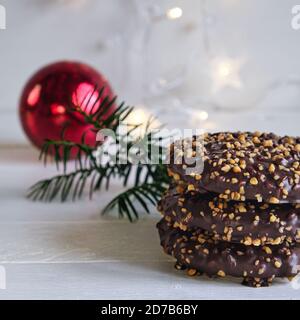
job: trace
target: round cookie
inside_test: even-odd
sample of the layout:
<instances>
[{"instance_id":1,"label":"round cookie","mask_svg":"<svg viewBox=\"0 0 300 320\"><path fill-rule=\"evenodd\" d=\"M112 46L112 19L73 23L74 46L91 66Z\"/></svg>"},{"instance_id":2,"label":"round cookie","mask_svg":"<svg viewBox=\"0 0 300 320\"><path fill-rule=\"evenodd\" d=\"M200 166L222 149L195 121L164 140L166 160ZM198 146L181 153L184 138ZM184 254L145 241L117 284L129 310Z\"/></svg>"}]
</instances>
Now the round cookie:
<instances>
[{"instance_id":1,"label":"round cookie","mask_svg":"<svg viewBox=\"0 0 300 320\"><path fill-rule=\"evenodd\" d=\"M214 241L202 231L198 229L192 232L187 232L175 229L164 218L157 224L161 240L161 244L167 254L172 255L177 261L176 266L183 269L188 267L188 274L193 275L200 273L204 273L210 276L216 276L225 277L226 275L230 276L243 278L243 284L257 287L262 286L266 286L272 282L275 277L292 277L297 275L300 262L300 245L295 243L284 243L280 245L272 246L248 246L220 241Z\"/></svg>"},{"instance_id":2,"label":"round cookie","mask_svg":"<svg viewBox=\"0 0 300 320\"><path fill-rule=\"evenodd\" d=\"M205 190L219 194L223 199L242 201L247 199L276 204L283 202L300 202L300 137L280 137L272 133L246 132L220 132L222 133L206 134L190 139L183 140L179 143L173 143L170 148L170 164L168 165L169 173L175 181L187 184L189 190ZM204 167L201 173L194 169L197 160L197 164L202 158ZM200 143L203 138L203 147L202 152L196 152Z\"/></svg>"},{"instance_id":3,"label":"round cookie","mask_svg":"<svg viewBox=\"0 0 300 320\"><path fill-rule=\"evenodd\" d=\"M178 228L184 231L197 228L200 228L207 231L217 239L230 242L242 243L246 245L251 245L258 246L266 244L279 244L285 241L291 242L300 240L300 204L285 204L275 205L263 203L263 204L252 201L239 202L220 199L217 194L201 194L194 192L178 193L175 187L171 187L162 198L158 206L159 211L164 215L165 219L171 223L174 228Z\"/></svg>"}]
</instances>

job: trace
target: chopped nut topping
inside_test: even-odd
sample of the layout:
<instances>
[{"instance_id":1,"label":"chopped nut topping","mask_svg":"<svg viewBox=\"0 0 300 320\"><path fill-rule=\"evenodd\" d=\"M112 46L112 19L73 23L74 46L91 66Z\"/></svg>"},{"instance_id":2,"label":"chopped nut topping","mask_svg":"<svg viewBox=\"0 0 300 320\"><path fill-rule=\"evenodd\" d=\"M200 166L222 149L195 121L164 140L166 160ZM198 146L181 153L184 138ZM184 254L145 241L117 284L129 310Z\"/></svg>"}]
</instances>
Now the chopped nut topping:
<instances>
[{"instance_id":1,"label":"chopped nut topping","mask_svg":"<svg viewBox=\"0 0 300 320\"><path fill-rule=\"evenodd\" d=\"M195 189L194 185L190 184L189 184L187 189L189 190L187 191L194 191Z\"/></svg>"},{"instance_id":2,"label":"chopped nut topping","mask_svg":"<svg viewBox=\"0 0 300 320\"><path fill-rule=\"evenodd\" d=\"M258 134L247 132L222 133L203 135L204 145L201 145L203 152L204 169L201 175L194 170L191 174L183 174L183 167L189 168L188 163L180 157L180 152L184 155L193 155L198 145L194 137L189 140L192 144L184 140L179 144L184 147L182 151L175 143L171 149L172 160L168 167L168 172L176 184L175 188L184 192L189 191L192 196L202 189L207 190L213 194L219 194L213 201L210 221L207 212L203 215L208 219L207 224L210 228L215 223L217 227L210 230L214 237L219 237L219 240L231 241L231 237L247 245L262 246L266 244L275 245L280 244L284 247L295 240L296 225L287 221L285 208L282 215L275 205L285 202L291 203L300 197L300 137L279 137L270 133L262 133ZM167 219L172 227L177 219L177 228L189 230L190 225L197 222L192 218L196 211L184 201L178 200L175 217L170 211ZM252 209L248 201L256 200L264 205L270 203L270 207L264 209L256 203ZM222 231L225 225L232 225L233 231L227 230L226 236ZM254 218L256 210L260 219ZM240 202L244 202L244 206L237 206ZM204 206L197 211L206 210ZM268 224L263 229L263 223ZM234 200L238 203L228 202Z\"/></svg>"},{"instance_id":3,"label":"chopped nut topping","mask_svg":"<svg viewBox=\"0 0 300 320\"><path fill-rule=\"evenodd\" d=\"M249 237L245 237L244 244L247 245L251 245L252 243L252 239Z\"/></svg>"},{"instance_id":4,"label":"chopped nut topping","mask_svg":"<svg viewBox=\"0 0 300 320\"><path fill-rule=\"evenodd\" d=\"M257 185L258 183L258 182L257 178L253 177L250 179L250 184L253 185Z\"/></svg>"},{"instance_id":5,"label":"chopped nut topping","mask_svg":"<svg viewBox=\"0 0 300 320\"><path fill-rule=\"evenodd\" d=\"M176 173L174 174L173 175L173 179L176 180L180 180L180 175Z\"/></svg>"},{"instance_id":6,"label":"chopped nut topping","mask_svg":"<svg viewBox=\"0 0 300 320\"><path fill-rule=\"evenodd\" d=\"M237 207L240 213L241 212L242 213L247 212L247 210L244 204L243 203L239 203Z\"/></svg>"},{"instance_id":7,"label":"chopped nut topping","mask_svg":"<svg viewBox=\"0 0 300 320\"><path fill-rule=\"evenodd\" d=\"M226 275L224 271L223 270L219 270L217 273L217 275L221 277L225 277Z\"/></svg>"},{"instance_id":8,"label":"chopped nut topping","mask_svg":"<svg viewBox=\"0 0 300 320\"><path fill-rule=\"evenodd\" d=\"M263 142L263 146L266 147L272 147L273 145L273 141L271 140L266 140Z\"/></svg>"},{"instance_id":9,"label":"chopped nut topping","mask_svg":"<svg viewBox=\"0 0 300 320\"><path fill-rule=\"evenodd\" d=\"M294 149L296 152L300 152L300 144L296 144Z\"/></svg>"},{"instance_id":10,"label":"chopped nut topping","mask_svg":"<svg viewBox=\"0 0 300 320\"><path fill-rule=\"evenodd\" d=\"M265 246L264 245L263 250L268 254L272 254L272 250L269 248L271 247Z\"/></svg>"},{"instance_id":11,"label":"chopped nut topping","mask_svg":"<svg viewBox=\"0 0 300 320\"><path fill-rule=\"evenodd\" d=\"M242 171L240 167L238 166L234 166L233 168L233 172L236 173L240 173Z\"/></svg>"},{"instance_id":12,"label":"chopped nut topping","mask_svg":"<svg viewBox=\"0 0 300 320\"><path fill-rule=\"evenodd\" d=\"M258 274L260 274L260 275L264 273L265 272L265 268L263 267L258 270Z\"/></svg>"},{"instance_id":13,"label":"chopped nut topping","mask_svg":"<svg viewBox=\"0 0 300 320\"><path fill-rule=\"evenodd\" d=\"M261 244L261 240L259 239L254 239L252 243L254 246L260 246Z\"/></svg>"},{"instance_id":14,"label":"chopped nut topping","mask_svg":"<svg viewBox=\"0 0 300 320\"><path fill-rule=\"evenodd\" d=\"M272 173L276 172L275 171L275 169L276 169L274 164L270 164L269 168L269 172Z\"/></svg>"},{"instance_id":15,"label":"chopped nut topping","mask_svg":"<svg viewBox=\"0 0 300 320\"><path fill-rule=\"evenodd\" d=\"M230 165L227 164L221 168L222 171L227 173L227 171L228 173L231 169Z\"/></svg>"},{"instance_id":16,"label":"chopped nut topping","mask_svg":"<svg viewBox=\"0 0 300 320\"><path fill-rule=\"evenodd\" d=\"M197 274L197 270L195 269L188 269L187 274L190 276L195 276Z\"/></svg>"},{"instance_id":17,"label":"chopped nut topping","mask_svg":"<svg viewBox=\"0 0 300 320\"><path fill-rule=\"evenodd\" d=\"M279 260L275 260L274 264L276 268L280 268L282 264Z\"/></svg>"},{"instance_id":18,"label":"chopped nut topping","mask_svg":"<svg viewBox=\"0 0 300 320\"><path fill-rule=\"evenodd\" d=\"M255 144L259 144L261 142L259 138L256 136L253 138L253 141Z\"/></svg>"},{"instance_id":19,"label":"chopped nut topping","mask_svg":"<svg viewBox=\"0 0 300 320\"><path fill-rule=\"evenodd\" d=\"M229 219L233 220L235 216L233 213L231 213L228 215Z\"/></svg>"},{"instance_id":20,"label":"chopped nut topping","mask_svg":"<svg viewBox=\"0 0 300 320\"><path fill-rule=\"evenodd\" d=\"M204 248L203 251L204 254L208 255L209 254L209 250L206 248Z\"/></svg>"},{"instance_id":21,"label":"chopped nut topping","mask_svg":"<svg viewBox=\"0 0 300 320\"><path fill-rule=\"evenodd\" d=\"M260 194L256 194L255 197L256 198L258 202L262 202L262 196Z\"/></svg>"},{"instance_id":22,"label":"chopped nut topping","mask_svg":"<svg viewBox=\"0 0 300 320\"><path fill-rule=\"evenodd\" d=\"M281 241L281 237L277 237L273 242L274 245L276 245L280 244L282 240Z\"/></svg>"},{"instance_id":23,"label":"chopped nut topping","mask_svg":"<svg viewBox=\"0 0 300 320\"><path fill-rule=\"evenodd\" d=\"M275 197L271 197L269 200L269 202L273 204L277 204L280 203L279 199L278 199Z\"/></svg>"}]
</instances>

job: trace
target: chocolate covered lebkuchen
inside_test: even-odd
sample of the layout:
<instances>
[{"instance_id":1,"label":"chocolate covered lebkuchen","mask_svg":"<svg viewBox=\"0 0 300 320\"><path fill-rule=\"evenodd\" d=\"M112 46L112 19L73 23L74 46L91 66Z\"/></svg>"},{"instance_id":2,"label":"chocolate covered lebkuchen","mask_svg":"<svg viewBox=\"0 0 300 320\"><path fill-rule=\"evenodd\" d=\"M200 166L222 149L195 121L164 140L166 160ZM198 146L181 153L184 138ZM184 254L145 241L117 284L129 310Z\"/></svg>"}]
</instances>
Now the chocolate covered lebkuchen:
<instances>
[{"instance_id":1,"label":"chocolate covered lebkuchen","mask_svg":"<svg viewBox=\"0 0 300 320\"><path fill-rule=\"evenodd\" d=\"M172 255L177 261L176 268L187 268L190 275L205 273L210 276L231 276L243 278L243 284L256 287L269 285L277 277L294 277L300 270L300 205L300 137L280 137L272 133L246 132L221 132L213 134L204 134L200 140L197 136L172 144L170 148L170 162L167 170L174 181L159 203L158 210L164 215L158 226L162 246L166 253ZM193 169L197 160L201 160L203 164L202 172ZM198 155L196 148L202 140L202 154Z\"/></svg>"}]
</instances>

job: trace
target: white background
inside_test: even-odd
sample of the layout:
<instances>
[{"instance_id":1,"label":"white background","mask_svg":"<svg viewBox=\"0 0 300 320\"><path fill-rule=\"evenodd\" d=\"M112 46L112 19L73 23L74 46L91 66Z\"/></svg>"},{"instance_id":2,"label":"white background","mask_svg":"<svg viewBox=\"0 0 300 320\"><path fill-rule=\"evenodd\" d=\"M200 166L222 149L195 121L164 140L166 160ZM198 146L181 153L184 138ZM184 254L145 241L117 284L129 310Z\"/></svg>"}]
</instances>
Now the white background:
<instances>
[{"instance_id":1,"label":"white background","mask_svg":"<svg viewBox=\"0 0 300 320\"><path fill-rule=\"evenodd\" d=\"M7 10L7 30L0 32L0 111L4 120L0 128L0 141L23 143L27 141L22 134L18 121L17 112L19 96L26 81L36 70L48 63L61 59L79 60L90 64L107 76L120 99L136 105L141 104L171 126L175 121L168 119L174 112L185 115L182 125L191 126L190 119L183 113L187 107L207 111L211 114L219 107L229 116L239 111L254 112L257 117L276 117L278 113L283 114L298 112L300 96L299 84L300 62L300 32L291 28L292 8L296 3L290 0L242 0L200 0L167 0L161 1L105 0L0 0ZM229 60L233 66L241 64L240 68L233 76L237 75L241 83L239 90L230 86L231 82L215 91L213 89L218 81L214 77L214 62L221 63ZM179 7L183 9L182 18L173 20L167 19L165 14L170 8ZM204 127L215 130L220 127L212 115ZM170 84L166 89L160 90L156 88L157 82ZM289 126L282 130L275 125L271 129L284 131L289 130ZM233 121L235 128L246 129Z\"/></svg>"}]
</instances>

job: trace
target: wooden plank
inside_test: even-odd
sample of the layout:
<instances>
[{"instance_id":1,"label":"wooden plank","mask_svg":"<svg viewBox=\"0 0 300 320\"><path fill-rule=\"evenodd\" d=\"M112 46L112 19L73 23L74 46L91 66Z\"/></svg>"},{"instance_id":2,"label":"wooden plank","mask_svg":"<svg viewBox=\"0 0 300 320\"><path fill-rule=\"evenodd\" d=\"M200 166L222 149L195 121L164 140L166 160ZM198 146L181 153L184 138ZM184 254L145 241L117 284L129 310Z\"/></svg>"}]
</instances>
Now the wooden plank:
<instances>
[{"instance_id":1,"label":"wooden plank","mask_svg":"<svg viewBox=\"0 0 300 320\"><path fill-rule=\"evenodd\" d=\"M294 290L288 283L276 282L272 287L256 289L241 286L238 280L228 279L220 279L216 280L205 277L190 278L183 272L175 270L171 262L136 262L84 263L75 264L71 263L49 264L16 264L2 265L6 268L7 280L7 290L0 290L0 299L102 299L205 299L256 299L260 300L269 299L300 299L300 290Z\"/></svg>"},{"instance_id":2,"label":"wooden plank","mask_svg":"<svg viewBox=\"0 0 300 320\"><path fill-rule=\"evenodd\" d=\"M134 224L122 221L107 222L103 221L77 222L50 222L6 223L2 222L0 225L1 244L0 251L0 263L28 263L35 262L44 263L67 262L108 261L146 261L169 260L168 256L164 255L159 244L158 233L155 227L156 220L145 220Z\"/></svg>"},{"instance_id":3,"label":"wooden plank","mask_svg":"<svg viewBox=\"0 0 300 320\"><path fill-rule=\"evenodd\" d=\"M82 199L74 202L70 200L62 204L58 199L52 203L34 202L25 197L27 190L35 183L40 180L56 175L57 173L55 166L50 164L46 168L38 160L38 151L30 147L21 147L17 148L7 147L0 149L0 174L1 178L0 189L0 201L1 205L0 212L0 221L12 222L15 221L63 221L86 220L97 220L102 219L100 213L102 208L117 194L123 190L118 181L112 180L109 191L103 190L96 193L91 201L87 191ZM153 214L158 216L154 207ZM113 213L112 216L117 217ZM70 163L71 168L73 163Z\"/></svg>"}]
</instances>

